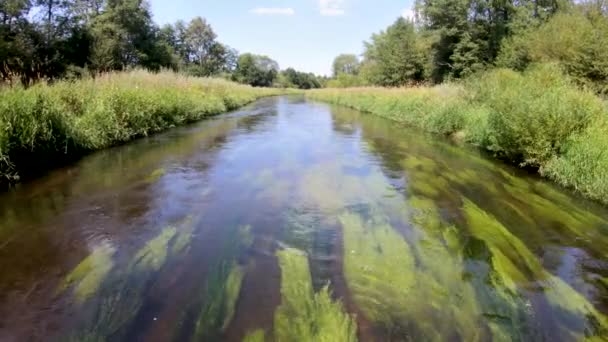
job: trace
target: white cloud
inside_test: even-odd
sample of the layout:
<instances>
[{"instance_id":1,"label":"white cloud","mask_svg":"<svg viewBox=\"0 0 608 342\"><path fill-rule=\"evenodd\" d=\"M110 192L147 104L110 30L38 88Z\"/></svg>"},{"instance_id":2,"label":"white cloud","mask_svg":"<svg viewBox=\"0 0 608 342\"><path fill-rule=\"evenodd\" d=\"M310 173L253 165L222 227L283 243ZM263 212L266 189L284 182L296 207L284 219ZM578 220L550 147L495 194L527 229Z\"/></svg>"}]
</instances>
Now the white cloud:
<instances>
[{"instance_id":1,"label":"white cloud","mask_svg":"<svg viewBox=\"0 0 608 342\"><path fill-rule=\"evenodd\" d=\"M282 15L291 16L295 14L295 10L291 8L265 8L259 7L261 8L256 8L251 10L250 12L257 15Z\"/></svg>"},{"instance_id":2,"label":"white cloud","mask_svg":"<svg viewBox=\"0 0 608 342\"><path fill-rule=\"evenodd\" d=\"M415 14L413 10L411 9L404 9L402 12L401 16L406 19L411 20L415 20Z\"/></svg>"},{"instance_id":3,"label":"white cloud","mask_svg":"<svg viewBox=\"0 0 608 342\"><path fill-rule=\"evenodd\" d=\"M340 16L345 14L345 0L319 0L320 11L321 15L326 16Z\"/></svg>"}]
</instances>

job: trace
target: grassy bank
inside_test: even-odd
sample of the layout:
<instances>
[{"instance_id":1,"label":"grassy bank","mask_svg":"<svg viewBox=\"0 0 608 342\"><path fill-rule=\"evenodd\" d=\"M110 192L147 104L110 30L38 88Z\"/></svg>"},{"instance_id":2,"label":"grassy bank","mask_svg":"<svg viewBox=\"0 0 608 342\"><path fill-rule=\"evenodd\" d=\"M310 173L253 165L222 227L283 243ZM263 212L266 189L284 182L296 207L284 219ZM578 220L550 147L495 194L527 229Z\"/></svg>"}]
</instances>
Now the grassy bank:
<instances>
[{"instance_id":1,"label":"grassy bank","mask_svg":"<svg viewBox=\"0 0 608 342\"><path fill-rule=\"evenodd\" d=\"M346 106L385 117L398 122L430 132L451 136L493 152L497 156L510 161L520 166L537 168L540 174L568 187L573 188L588 197L608 204L608 152L608 113L605 103L590 92L578 88L553 65L539 65L522 74L510 70L500 69L488 72L459 84L445 84L440 86L396 89L375 88L328 89L310 91L307 96L314 99Z\"/></svg>"},{"instance_id":2,"label":"grassy bank","mask_svg":"<svg viewBox=\"0 0 608 342\"><path fill-rule=\"evenodd\" d=\"M0 184L4 185L19 180L22 176L35 173L74 158L85 153L122 143L176 126L235 109L264 96L279 95L286 90L276 89L254 88L221 80L188 77L169 72L154 74L142 71L109 74L92 79L59 82L52 85L38 84L27 89L19 87L0 89Z\"/></svg>"}]
</instances>

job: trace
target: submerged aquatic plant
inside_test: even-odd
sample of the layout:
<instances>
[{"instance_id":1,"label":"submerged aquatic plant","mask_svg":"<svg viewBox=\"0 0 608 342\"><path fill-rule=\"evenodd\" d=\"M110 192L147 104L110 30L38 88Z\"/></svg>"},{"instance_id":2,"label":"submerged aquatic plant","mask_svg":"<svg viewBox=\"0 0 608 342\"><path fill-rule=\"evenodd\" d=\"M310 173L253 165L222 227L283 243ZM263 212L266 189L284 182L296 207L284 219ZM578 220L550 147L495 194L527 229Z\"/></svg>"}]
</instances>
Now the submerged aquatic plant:
<instances>
[{"instance_id":1,"label":"submerged aquatic plant","mask_svg":"<svg viewBox=\"0 0 608 342\"><path fill-rule=\"evenodd\" d=\"M550 315L556 322L559 335L576 340L587 338L608 337L608 318L601 313L583 296L558 277L553 275L543 268L537 257L530 251L524 243L511 233L501 223L478 207L471 201L465 198L463 210L472 234L487 245L490 252L493 271L492 276L495 287L512 296L521 298L524 294L524 290L528 284L540 285L546 301L553 310L543 315ZM523 302L519 301L518 305Z\"/></svg>"},{"instance_id":2,"label":"submerged aquatic plant","mask_svg":"<svg viewBox=\"0 0 608 342\"><path fill-rule=\"evenodd\" d=\"M415 262L408 243L388 224L384 222L366 222L362 217L355 213L343 213L339 218L343 228L344 248L344 271L347 282L356 303L365 313L367 317L373 321L381 323L390 328L397 327L403 320L400 314L404 308L404 299L411 296L411 290L415 282Z\"/></svg>"},{"instance_id":3,"label":"submerged aquatic plant","mask_svg":"<svg viewBox=\"0 0 608 342\"><path fill-rule=\"evenodd\" d=\"M164 168L161 168L154 170L150 175L146 177L144 181L147 183L154 183L158 181L161 177L165 175L166 171Z\"/></svg>"},{"instance_id":4,"label":"submerged aquatic plant","mask_svg":"<svg viewBox=\"0 0 608 342\"><path fill-rule=\"evenodd\" d=\"M275 312L274 327L274 337L276 341L318 341L322 342L345 341L356 341L356 324L354 320L349 314L344 312L342 304L332 300L327 286L317 293L313 290L307 255L295 249L286 249L277 252L281 269L281 292L282 302Z\"/></svg>"},{"instance_id":5,"label":"submerged aquatic plant","mask_svg":"<svg viewBox=\"0 0 608 342\"><path fill-rule=\"evenodd\" d=\"M192 218L187 218L175 226L166 227L162 232L153 239L147 242L135 255L128 264L126 268L103 283L96 298L89 303L93 306L92 314L82 318L82 323L68 339L79 340L104 341L110 339L118 338L126 327L136 318L143 304L146 292L153 282L157 273L165 264L170 256L175 256L184 250L184 246L188 244L184 239L188 240L192 233ZM177 241L181 241L182 248L172 248Z\"/></svg>"},{"instance_id":6,"label":"submerged aquatic plant","mask_svg":"<svg viewBox=\"0 0 608 342\"><path fill-rule=\"evenodd\" d=\"M244 337L243 342L264 342L265 340L265 331L262 329L258 329L249 333Z\"/></svg>"},{"instance_id":7,"label":"submerged aquatic plant","mask_svg":"<svg viewBox=\"0 0 608 342\"><path fill-rule=\"evenodd\" d=\"M227 260L228 264L223 264L217 269L213 271L212 278L207 283L207 288L203 300L204 303L199 315L196 325L192 341L201 341L215 338L228 327L234 315L236 303L240 292L242 281L244 277L244 268L235 262Z\"/></svg>"},{"instance_id":8,"label":"submerged aquatic plant","mask_svg":"<svg viewBox=\"0 0 608 342\"><path fill-rule=\"evenodd\" d=\"M238 261L240 253L250 247L253 241L251 226L243 226L226 230L222 251L213 264L200 299L196 305L200 305L192 339L194 341L212 340L220 338L222 332L227 329L234 315L237 302L245 274L245 268Z\"/></svg>"},{"instance_id":9,"label":"submerged aquatic plant","mask_svg":"<svg viewBox=\"0 0 608 342\"><path fill-rule=\"evenodd\" d=\"M77 301L81 304L98 291L102 283L112 269L114 264L112 257L115 252L115 248L109 244L102 244L101 246L94 249L92 253L78 264L64 279L57 290L59 294L72 286Z\"/></svg>"}]
</instances>

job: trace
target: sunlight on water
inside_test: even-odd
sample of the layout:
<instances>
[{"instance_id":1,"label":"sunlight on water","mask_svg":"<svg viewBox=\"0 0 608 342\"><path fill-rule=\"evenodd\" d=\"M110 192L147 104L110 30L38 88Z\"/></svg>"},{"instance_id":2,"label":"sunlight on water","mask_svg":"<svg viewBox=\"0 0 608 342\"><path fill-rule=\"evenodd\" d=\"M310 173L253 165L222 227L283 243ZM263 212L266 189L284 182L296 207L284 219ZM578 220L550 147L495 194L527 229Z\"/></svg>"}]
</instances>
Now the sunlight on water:
<instances>
[{"instance_id":1,"label":"sunlight on water","mask_svg":"<svg viewBox=\"0 0 608 342\"><path fill-rule=\"evenodd\" d=\"M608 339L608 210L518 170L487 159L482 154L356 111L309 102L299 97L268 98L237 112L98 153L0 196L0 340L154 341L572 341Z\"/></svg>"}]
</instances>

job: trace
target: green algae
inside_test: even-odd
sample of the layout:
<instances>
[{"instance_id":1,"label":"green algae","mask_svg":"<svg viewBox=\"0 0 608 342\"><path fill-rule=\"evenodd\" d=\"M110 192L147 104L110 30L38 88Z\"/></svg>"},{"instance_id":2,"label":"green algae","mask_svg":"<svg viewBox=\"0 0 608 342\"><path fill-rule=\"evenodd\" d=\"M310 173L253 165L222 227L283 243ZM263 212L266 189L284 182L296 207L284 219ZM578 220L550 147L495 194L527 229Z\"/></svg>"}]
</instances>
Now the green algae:
<instances>
[{"instance_id":1,"label":"green algae","mask_svg":"<svg viewBox=\"0 0 608 342\"><path fill-rule=\"evenodd\" d=\"M239 266L232 267L232 269L227 278L226 282L225 293L226 299L224 303L224 307L225 315L222 327L223 331L227 328L231 321L234 315L235 311L236 304L240 293L242 283L244 276L244 271L243 267Z\"/></svg>"},{"instance_id":2,"label":"green algae","mask_svg":"<svg viewBox=\"0 0 608 342\"><path fill-rule=\"evenodd\" d=\"M234 315L242 284L245 274L245 267L238 263L238 254L251 246L253 239L251 232L251 226L243 226L225 230L222 251L213 262L198 303L194 304L199 307L197 317L191 340L196 341L220 339L221 335L228 327Z\"/></svg>"},{"instance_id":3,"label":"green algae","mask_svg":"<svg viewBox=\"0 0 608 342\"><path fill-rule=\"evenodd\" d=\"M390 327L399 325L402 320L399 314L403 309L404 299L409 297L415 281L414 260L407 242L387 223L380 222L366 221L356 213L343 213L339 218L343 228L344 250L344 273L356 303L370 319Z\"/></svg>"},{"instance_id":4,"label":"green algae","mask_svg":"<svg viewBox=\"0 0 608 342\"><path fill-rule=\"evenodd\" d=\"M160 168L155 170L143 180L147 183L154 183L158 181L161 177L165 175L166 171L164 168Z\"/></svg>"},{"instance_id":5,"label":"green algae","mask_svg":"<svg viewBox=\"0 0 608 342\"><path fill-rule=\"evenodd\" d=\"M438 166L437 162L432 159L420 156L415 156L411 155L406 158L402 163L405 169L409 169L410 170L414 169L418 169L429 172L433 172Z\"/></svg>"},{"instance_id":6,"label":"green algae","mask_svg":"<svg viewBox=\"0 0 608 342\"><path fill-rule=\"evenodd\" d=\"M244 337L243 342L264 342L265 340L265 331L262 329L258 329L249 333Z\"/></svg>"},{"instance_id":7,"label":"green algae","mask_svg":"<svg viewBox=\"0 0 608 342\"><path fill-rule=\"evenodd\" d=\"M339 218L343 228L344 244L344 271L348 287L355 302L368 319L384 327L393 340L406 340L440 341L447 336L457 336L463 340L480 340L484 332L478 328L482 313L477 304L475 291L471 285L463 281L464 269L460 243L455 226L442 226L436 204L428 199L419 197L410 199L412 221L417 228L412 233L416 244L410 244L390 225L380 209L371 209L368 218L356 213L344 213Z\"/></svg>"},{"instance_id":8,"label":"green algae","mask_svg":"<svg viewBox=\"0 0 608 342\"><path fill-rule=\"evenodd\" d=\"M608 318L601 313L583 296L559 278L551 274L543 268L538 259L518 238L513 235L499 222L493 217L486 213L469 200L465 198L463 208L471 233L486 243L492 255L493 279L495 285L499 290L501 286L513 296L520 295L529 283L542 286L544 295L549 305L554 309L551 314L557 322L560 336L567 336L577 340L586 337L608 336Z\"/></svg>"},{"instance_id":9,"label":"green algae","mask_svg":"<svg viewBox=\"0 0 608 342\"><path fill-rule=\"evenodd\" d=\"M408 185L411 191L416 195L434 198L438 197L449 188L449 184L446 178L439 174L439 164L429 158L414 156L409 156L401 162L408 179Z\"/></svg>"},{"instance_id":10,"label":"green algae","mask_svg":"<svg viewBox=\"0 0 608 342\"><path fill-rule=\"evenodd\" d=\"M277 252L281 271L281 292L282 304L276 309L274 323L274 335L275 341L319 341L323 342L344 341L356 341L356 324L354 320L349 314L344 312L342 304L332 300L327 286L317 293L313 290L307 255L295 249L285 249Z\"/></svg>"},{"instance_id":11,"label":"green algae","mask_svg":"<svg viewBox=\"0 0 608 342\"><path fill-rule=\"evenodd\" d=\"M606 255L606 248L608 248L608 237L602 228L608 225L607 221L597 216L588 210L583 210L571 201L563 197L560 201L560 194L541 183L539 183L526 189L508 185L504 187L515 197L522 200L524 204L530 208L529 215L538 222L542 222L550 218L550 222L557 223L562 234L570 240L585 244L589 249L594 251L600 255ZM550 200L542 194L546 194L550 198L557 198L557 201Z\"/></svg>"},{"instance_id":12,"label":"green algae","mask_svg":"<svg viewBox=\"0 0 608 342\"><path fill-rule=\"evenodd\" d=\"M408 201L411 211L411 221L417 229L413 232L418 243L412 245L412 251L416 261L416 283L412 289L406 316L415 321L415 329L422 339L439 340L446 336L458 336L464 340L478 340L483 336L479 328L479 320L482 315L474 288L467 281L463 281L465 270L462 242L455 226L444 224L441 219L438 206L432 200L422 197L411 197ZM423 298L425 302L417 302Z\"/></svg>"},{"instance_id":13,"label":"green algae","mask_svg":"<svg viewBox=\"0 0 608 342\"><path fill-rule=\"evenodd\" d=\"M78 264L64 279L57 290L59 294L72 286L77 302L81 303L85 302L88 298L97 293L102 283L115 265L112 258L115 252L115 248L108 244L103 245L94 249L92 253Z\"/></svg>"},{"instance_id":14,"label":"green algae","mask_svg":"<svg viewBox=\"0 0 608 342\"><path fill-rule=\"evenodd\" d=\"M175 256L182 252L184 247L174 249L174 243L178 242L183 246L187 245L186 238L181 237L182 234L188 235L191 220L187 219L174 226L166 227L154 238L149 241L137 251L128 263L125 268L106 280L99 289L97 298L91 301L93 308L90 315L83 317L79 326L69 338L76 340L105 341L119 337L137 316L143 305L146 293L155 280L155 276L166 263L170 256Z\"/></svg>"},{"instance_id":15,"label":"green algae","mask_svg":"<svg viewBox=\"0 0 608 342\"><path fill-rule=\"evenodd\" d=\"M213 271L211 278L207 283L207 287L204 296L204 304L199 314L193 336L192 341L197 341L213 339L218 337L229 325L234 315L236 303L238 299L245 272L243 267L233 261L229 264L222 263L217 269Z\"/></svg>"},{"instance_id":16,"label":"green algae","mask_svg":"<svg viewBox=\"0 0 608 342\"><path fill-rule=\"evenodd\" d=\"M168 249L169 243L177 233L176 227L167 227L155 238L150 241L141 249L136 254L127 269L135 272L142 271L146 272L150 271L154 272L159 270L160 268L165 262L169 253Z\"/></svg>"},{"instance_id":17,"label":"green algae","mask_svg":"<svg viewBox=\"0 0 608 342\"><path fill-rule=\"evenodd\" d=\"M194 228L193 219L190 215L179 224L179 229L177 235L172 243L171 248L171 254L178 255L186 251L190 244L193 236L193 232Z\"/></svg>"}]
</instances>

